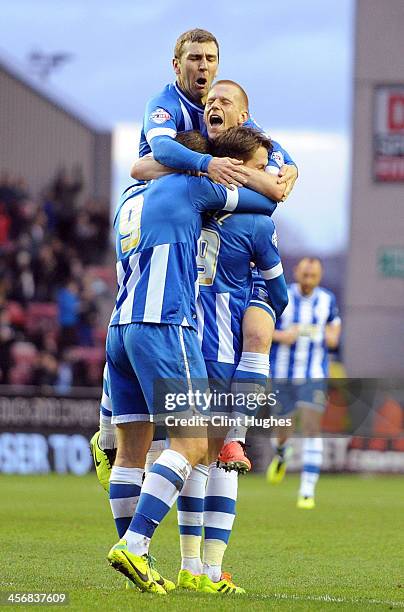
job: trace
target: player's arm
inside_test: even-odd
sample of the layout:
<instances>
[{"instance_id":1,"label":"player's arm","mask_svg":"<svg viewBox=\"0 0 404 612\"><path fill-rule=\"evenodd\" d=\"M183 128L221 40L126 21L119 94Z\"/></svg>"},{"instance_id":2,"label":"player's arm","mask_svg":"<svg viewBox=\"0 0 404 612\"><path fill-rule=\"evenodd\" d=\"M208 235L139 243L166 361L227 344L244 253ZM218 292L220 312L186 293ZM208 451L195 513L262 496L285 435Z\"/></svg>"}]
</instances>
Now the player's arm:
<instances>
[{"instance_id":1,"label":"player's arm","mask_svg":"<svg viewBox=\"0 0 404 612\"><path fill-rule=\"evenodd\" d=\"M246 176L246 181L245 186L256 191L278 203L283 200L285 189L285 184L279 184L277 175L267 172L263 172L259 170L247 167L245 168Z\"/></svg>"},{"instance_id":2,"label":"player's arm","mask_svg":"<svg viewBox=\"0 0 404 612\"><path fill-rule=\"evenodd\" d=\"M191 150L174 140L177 133L176 115L178 110L166 101L164 107L158 98L151 101L147 106L144 119L144 131L146 139L152 151L154 159L165 166L179 170L187 170L207 173L211 179L229 187L233 185L242 186L246 180L242 169L242 161L229 158L219 158L206 154L202 154Z\"/></svg>"},{"instance_id":3,"label":"player's arm","mask_svg":"<svg viewBox=\"0 0 404 612\"><path fill-rule=\"evenodd\" d=\"M210 210L224 210L230 212L237 212L260 213L267 215L272 215L278 203L248 188L236 188L232 190L214 183L207 177L189 177L190 196L200 213Z\"/></svg>"},{"instance_id":4,"label":"player's arm","mask_svg":"<svg viewBox=\"0 0 404 612\"><path fill-rule=\"evenodd\" d=\"M341 333L341 322L333 322L326 325L325 330L325 340L326 346L330 349L334 349L338 347Z\"/></svg>"},{"instance_id":5,"label":"player's arm","mask_svg":"<svg viewBox=\"0 0 404 612\"><path fill-rule=\"evenodd\" d=\"M327 348L334 349L338 347L341 333L341 321L338 308L335 297L336 296L332 295L330 306L330 311L329 316L327 320L327 324L325 328L325 341Z\"/></svg>"},{"instance_id":6,"label":"player's arm","mask_svg":"<svg viewBox=\"0 0 404 612\"><path fill-rule=\"evenodd\" d=\"M133 163L131 170L131 177L138 180L148 181L162 177L179 171L161 164L154 159L152 155L147 155L140 158Z\"/></svg>"},{"instance_id":7,"label":"player's arm","mask_svg":"<svg viewBox=\"0 0 404 612\"><path fill-rule=\"evenodd\" d=\"M275 226L272 220L265 216L257 216L254 220L253 238L254 254L254 259L261 275L265 282L269 298L269 304L273 310L275 324L288 304L288 293L281 260L277 246L277 236Z\"/></svg>"},{"instance_id":8,"label":"player's arm","mask_svg":"<svg viewBox=\"0 0 404 612\"><path fill-rule=\"evenodd\" d=\"M279 330L281 329L275 329L273 335L273 341L278 343L283 344L290 346L296 343L299 336L299 326L296 324L294 324L289 327L285 329Z\"/></svg>"},{"instance_id":9,"label":"player's arm","mask_svg":"<svg viewBox=\"0 0 404 612\"><path fill-rule=\"evenodd\" d=\"M269 164L267 168L268 171L277 175L277 181L278 185L283 187L284 191L281 201L285 201L293 188L298 176L298 171L297 166L287 151L281 147L281 145L275 141L272 141L273 146L273 150L270 157Z\"/></svg>"}]
</instances>

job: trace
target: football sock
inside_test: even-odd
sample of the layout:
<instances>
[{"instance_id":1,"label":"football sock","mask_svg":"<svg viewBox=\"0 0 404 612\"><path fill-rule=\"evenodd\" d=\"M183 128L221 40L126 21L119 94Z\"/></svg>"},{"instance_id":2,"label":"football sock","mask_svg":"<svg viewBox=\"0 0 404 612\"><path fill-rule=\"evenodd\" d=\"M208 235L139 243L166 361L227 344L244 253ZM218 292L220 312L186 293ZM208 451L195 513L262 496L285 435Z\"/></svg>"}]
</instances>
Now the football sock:
<instances>
[{"instance_id":1,"label":"football sock","mask_svg":"<svg viewBox=\"0 0 404 612\"><path fill-rule=\"evenodd\" d=\"M282 458L285 456L285 453L288 447L288 440L283 443L279 443L277 438L271 438L271 443L274 450L276 454Z\"/></svg>"},{"instance_id":2,"label":"football sock","mask_svg":"<svg viewBox=\"0 0 404 612\"><path fill-rule=\"evenodd\" d=\"M167 514L177 499L182 487L192 471L192 467L186 458L179 453L170 449L165 449L149 471L143 483L135 514L125 535L129 552L139 556L148 553L150 541L157 527Z\"/></svg>"},{"instance_id":3,"label":"football sock","mask_svg":"<svg viewBox=\"0 0 404 612\"><path fill-rule=\"evenodd\" d=\"M112 449L116 448L116 426L111 423L111 417L106 417L100 411L100 434L98 443L99 447L103 450L108 449Z\"/></svg>"},{"instance_id":4,"label":"football sock","mask_svg":"<svg viewBox=\"0 0 404 612\"><path fill-rule=\"evenodd\" d=\"M102 450L116 448L116 426L111 423L112 415L112 403L109 395L108 372L107 364L105 364L103 374L103 391L100 403L100 434L98 444Z\"/></svg>"},{"instance_id":5,"label":"football sock","mask_svg":"<svg viewBox=\"0 0 404 612\"><path fill-rule=\"evenodd\" d=\"M202 536L204 500L207 480L208 476L208 468L203 465L199 464L194 467L181 492L178 498L177 504L178 514L177 512L180 536L181 562L181 569L187 570L196 575L202 574L202 564L200 556L200 549Z\"/></svg>"},{"instance_id":6,"label":"football sock","mask_svg":"<svg viewBox=\"0 0 404 612\"><path fill-rule=\"evenodd\" d=\"M301 476L299 495L303 497L314 497L315 489L317 482L319 478L323 455L323 438L305 438L303 442L303 466Z\"/></svg>"},{"instance_id":7,"label":"football sock","mask_svg":"<svg viewBox=\"0 0 404 612\"><path fill-rule=\"evenodd\" d=\"M113 466L111 471L110 480L110 504L119 538L123 537L134 515L139 498L143 476L143 469L139 468L132 468Z\"/></svg>"},{"instance_id":8,"label":"football sock","mask_svg":"<svg viewBox=\"0 0 404 612\"><path fill-rule=\"evenodd\" d=\"M157 460L163 451L166 447L166 440L153 440L151 444L150 448L146 456L145 471L146 475L150 470L155 461Z\"/></svg>"},{"instance_id":9,"label":"football sock","mask_svg":"<svg viewBox=\"0 0 404 612\"><path fill-rule=\"evenodd\" d=\"M203 551L203 573L208 575L211 580L216 582L220 580L222 560L229 540L235 517L236 504L238 485L238 475L236 471L227 472L212 463L209 467L209 472L204 505L204 533L205 537Z\"/></svg>"},{"instance_id":10,"label":"football sock","mask_svg":"<svg viewBox=\"0 0 404 612\"><path fill-rule=\"evenodd\" d=\"M256 415L259 405L254 406L253 402L250 407L247 397L251 394L251 397L265 392L265 389L269 375L269 358L268 354L248 352L242 352L241 357L236 370L233 376L231 391L236 401L233 407L232 416L241 417L241 424L230 429L226 435L225 442L238 441L244 442L249 425L243 422L243 416L252 417ZM238 401L238 398L242 399L244 395L244 401Z\"/></svg>"}]
</instances>

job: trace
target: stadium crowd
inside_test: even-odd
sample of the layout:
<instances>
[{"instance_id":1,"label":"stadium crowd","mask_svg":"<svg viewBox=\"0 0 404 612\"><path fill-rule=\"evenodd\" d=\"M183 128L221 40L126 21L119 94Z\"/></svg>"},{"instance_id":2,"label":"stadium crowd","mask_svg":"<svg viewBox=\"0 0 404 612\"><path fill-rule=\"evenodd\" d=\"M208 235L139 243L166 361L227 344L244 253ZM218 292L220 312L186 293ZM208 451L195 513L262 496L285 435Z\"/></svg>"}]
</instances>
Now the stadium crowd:
<instances>
[{"instance_id":1,"label":"stadium crowd","mask_svg":"<svg viewBox=\"0 0 404 612\"><path fill-rule=\"evenodd\" d=\"M0 176L0 384L27 384L51 386L63 391L75 386L99 385L104 357L105 332L100 324L100 301L109 291L109 268L103 268L109 236L109 223L108 208L94 198L82 204L80 200L83 182L80 169L76 168L70 173L61 170L37 199L32 196L25 180L3 172Z\"/></svg>"}]
</instances>

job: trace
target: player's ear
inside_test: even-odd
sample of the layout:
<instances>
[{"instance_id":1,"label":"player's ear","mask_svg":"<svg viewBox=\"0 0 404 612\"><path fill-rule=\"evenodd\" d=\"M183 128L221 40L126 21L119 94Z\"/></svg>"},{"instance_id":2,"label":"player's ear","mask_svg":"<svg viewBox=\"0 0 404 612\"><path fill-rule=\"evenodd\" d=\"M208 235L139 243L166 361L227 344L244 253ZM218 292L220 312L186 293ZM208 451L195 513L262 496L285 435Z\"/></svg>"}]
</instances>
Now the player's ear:
<instances>
[{"instance_id":1,"label":"player's ear","mask_svg":"<svg viewBox=\"0 0 404 612\"><path fill-rule=\"evenodd\" d=\"M172 61L173 68L176 75L178 75L180 74L179 59L174 57Z\"/></svg>"},{"instance_id":2,"label":"player's ear","mask_svg":"<svg viewBox=\"0 0 404 612\"><path fill-rule=\"evenodd\" d=\"M248 111L244 111L239 114L238 123L238 125L242 125L248 120L249 116L249 115Z\"/></svg>"}]
</instances>

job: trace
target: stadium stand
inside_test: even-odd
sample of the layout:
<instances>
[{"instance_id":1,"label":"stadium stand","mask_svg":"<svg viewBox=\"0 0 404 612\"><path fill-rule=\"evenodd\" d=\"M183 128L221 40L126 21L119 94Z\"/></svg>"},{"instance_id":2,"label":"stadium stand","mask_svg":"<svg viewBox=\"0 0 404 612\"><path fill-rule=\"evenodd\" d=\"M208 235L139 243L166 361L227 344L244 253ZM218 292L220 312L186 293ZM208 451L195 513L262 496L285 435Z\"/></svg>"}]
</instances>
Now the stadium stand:
<instances>
[{"instance_id":1,"label":"stadium stand","mask_svg":"<svg viewBox=\"0 0 404 612\"><path fill-rule=\"evenodd\" d=\"M70 175L61 171L48 185L40 198L33 198L24 180L3 172L0 179L0 384L26 384L58 386L67 389L73 386L99 386L104 359L105 327L102 310L102 301L111 299L115 282L113 268L105 263L108 255L109 229L108 209L95 199L78 204L81 187L80 171L77 167Z\"/></svg>"}]
</instances>

